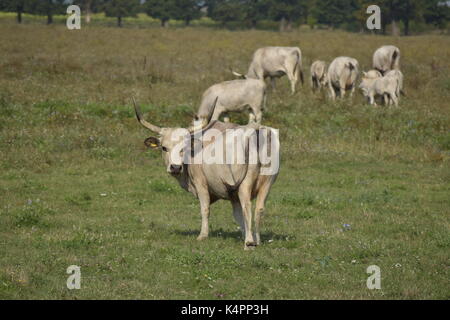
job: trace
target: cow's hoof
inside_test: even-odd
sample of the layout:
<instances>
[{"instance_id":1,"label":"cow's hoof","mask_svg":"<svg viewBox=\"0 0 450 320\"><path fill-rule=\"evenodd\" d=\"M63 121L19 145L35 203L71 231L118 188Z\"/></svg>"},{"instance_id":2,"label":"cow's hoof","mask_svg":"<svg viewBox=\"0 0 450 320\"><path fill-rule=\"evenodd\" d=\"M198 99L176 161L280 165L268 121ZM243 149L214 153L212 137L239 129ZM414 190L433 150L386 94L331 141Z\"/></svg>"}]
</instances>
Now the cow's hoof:
<instances>
[{"instance_id":1,"label":"cow's hoof","mask_svg":"<svg viewBox=\"0 0 450 320\"><path fill-rule=\"evenodd\" d=\"M256 245L256 242L249 242L251 241L245 243L244 251L245 250L251 250L255 249Z\"/></svg>"},{"instance_id":2,"label":"cow's hoof","mask_svg":"<svg viewBox=\"0 0 450 320\"><path fill-rule=\"evenodd\" d=\"M209 237L206 235L200 235L197 237L197 241L202 241L207 239Z\"/></svg>"}]
</instances>

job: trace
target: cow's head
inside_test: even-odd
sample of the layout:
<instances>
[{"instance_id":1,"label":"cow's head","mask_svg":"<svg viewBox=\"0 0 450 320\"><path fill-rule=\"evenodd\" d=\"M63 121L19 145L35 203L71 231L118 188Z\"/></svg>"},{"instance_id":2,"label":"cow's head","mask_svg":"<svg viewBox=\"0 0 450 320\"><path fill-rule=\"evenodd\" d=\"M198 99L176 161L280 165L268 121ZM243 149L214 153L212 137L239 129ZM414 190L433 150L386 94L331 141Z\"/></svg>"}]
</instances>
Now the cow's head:
<instances>
[{"instance_id":1,"label":"cow's head","mask_svg":"<svg viewBox=\"0 0 450 320\"><path fill-rule=\"evenodd\" d=\"M191 136L189 135L193 129L173 128L163 128L152 124L143 119L142 114L134 99L133 99L135 111L138 121L146 128L159 135L147 138L144 143L148 147L152 149L161 151L167 170L167 172L174 176L180 175L184 172L185 166L183 162L186 142L186 138Z\"/></svg>"},{"instance_id":2,"label":"cow's head","mask_svg":"<svg viewBox=\"0 0 450 320\"><path fill-rule=\"evenodd\" d=\"M373 84L374 81L382 76L380 72L376 70L371 70L367 72L362 72L362 78L359 87L362 91L365 96L369 95L368 94L369 87Z\"/></svg>"},{"instance_id":3,"label":"cow's head","mask_svg":"<svg viewBox=\"0 0 450 320\"><path fill-rule=\"evenodd\" d=\"M328 77L328 73L325 71L321 79L320 80L321 85L323 86L327 86L328 84L329 79Z\"/></svg>"}]
</instances>

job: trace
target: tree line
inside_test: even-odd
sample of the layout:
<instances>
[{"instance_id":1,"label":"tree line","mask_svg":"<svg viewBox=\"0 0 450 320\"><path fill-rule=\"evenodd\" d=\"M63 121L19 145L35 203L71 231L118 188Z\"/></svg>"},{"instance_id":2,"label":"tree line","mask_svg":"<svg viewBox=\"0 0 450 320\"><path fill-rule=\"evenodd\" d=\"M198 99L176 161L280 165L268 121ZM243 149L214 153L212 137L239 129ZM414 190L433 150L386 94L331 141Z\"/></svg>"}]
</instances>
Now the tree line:
<instances>
[{"instance_id":1,"label":"tree line","mask_svg":"<svg viewBox=\"0 0 450 320\"><path fill-rule=\"evenodd\" d=\"M376 4L381 8L382 17L381 21L382 25L381 33L386 34L388 24L394 34L399 33L399 23L403 25L403 33L408 36L412 22L425 24L442 29L447 28L450 17L450 1L442 0L275 0L1 0L0 5L0 11L17 12L17 23L22 23L22 14L26 13L46 16L48 25L53 23L53 16L57 14L64 14L68 4L78 4L82 10L88 23L92 13L104 12L107 17L115 17L120 28L123 23L123 18L135 16L141 12L161 21L161 26L166 27L170 19L181 20L187 25L203 16L207 16L223 26L232 23L239 23L242 27L256 28L261 21L278 21L280 31L287 31L293 28L293 24L323 25L333 28L344 28L364 31L367 17L366 9L369 5Z\"/></svg>"}]
</instances>

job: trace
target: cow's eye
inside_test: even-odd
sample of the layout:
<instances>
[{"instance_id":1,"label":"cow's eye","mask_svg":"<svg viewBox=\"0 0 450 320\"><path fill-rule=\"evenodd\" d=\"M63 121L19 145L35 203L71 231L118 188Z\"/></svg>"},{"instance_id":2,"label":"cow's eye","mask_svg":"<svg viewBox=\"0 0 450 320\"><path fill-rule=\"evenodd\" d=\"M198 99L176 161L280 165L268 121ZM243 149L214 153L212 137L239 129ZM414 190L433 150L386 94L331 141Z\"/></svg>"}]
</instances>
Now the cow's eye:
<instances>
[{"instance_id":1,"label":"cow's eye","mask_svg":"<svg viewBox=\"0 0 450 320\"><path fill-rule=\"evenodd\" d=\"M168 149L166 147L162 146L162 151L164 152L168 152Z\"/></svg>"}]
</instances>

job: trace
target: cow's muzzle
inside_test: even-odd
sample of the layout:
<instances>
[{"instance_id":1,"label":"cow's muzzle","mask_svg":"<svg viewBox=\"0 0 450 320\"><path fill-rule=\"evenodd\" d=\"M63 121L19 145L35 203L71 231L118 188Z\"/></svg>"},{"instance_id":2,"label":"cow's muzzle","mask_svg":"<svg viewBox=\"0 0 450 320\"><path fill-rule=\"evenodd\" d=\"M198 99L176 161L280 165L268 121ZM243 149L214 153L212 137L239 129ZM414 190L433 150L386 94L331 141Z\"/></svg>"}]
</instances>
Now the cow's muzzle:
<instances>
[{"instance_id":1,"label":"cow's muzzle","mask_svg":"<svg viewBox=\"0 0 450 320\"><path fill-rule=\"evenodd\" d=\"M173 164L169 166L169 170L170 174L172 174L176 175L181 173L183 168L182 165L173 165Z\"/></svg>"}]
</instances>

